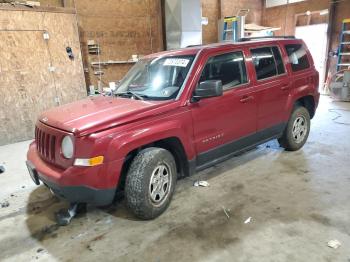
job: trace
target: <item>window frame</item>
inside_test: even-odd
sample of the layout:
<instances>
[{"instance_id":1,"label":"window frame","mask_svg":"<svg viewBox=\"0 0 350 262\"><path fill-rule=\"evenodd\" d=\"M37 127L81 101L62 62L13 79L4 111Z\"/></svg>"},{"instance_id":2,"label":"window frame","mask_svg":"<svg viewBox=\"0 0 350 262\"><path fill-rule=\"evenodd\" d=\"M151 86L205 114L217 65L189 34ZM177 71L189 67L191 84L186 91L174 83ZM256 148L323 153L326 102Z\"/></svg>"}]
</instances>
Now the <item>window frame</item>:
<instances>
[{"instance_id":1,"label":"window frame","mask_svg":"<svg viewBox=\"0 0 350 262\"><path fill-rule=\"evenodd\" d=\"M183 93L184 93L186 85L188 84L188 80L189 80L192 73L195 67L200 59L201 50L195 54L195 57L190 68L186 77L184 80L183 84L174 100L177 101L181 99Z\"/></svg>"},{"instance_id":2,"label":"window frame","mask_svg":"<svg viewBox=\"0 0 350 262\"><path fill-rule=\"evenodd\" d=\"M273 47L277 47L277 49L280 55L282 64L283 66L284 72L280 74L277 74L277 76L281 75L286 74L287 70L286 66L285 66L283 54L281 51L282 50L278 47L280 46L271 46L271 48ZM278 67L276 59L274 53L273 56L274 54L274 58L276 65L276 70L278 73Z\"/></svg>"},{"instance_id":3,"label":"window frame","mask_svg":"<svg viewBox=\"0 0 350 262\"><path fill-rule=\"evenodd\" d=\"M258 82L262 82L266 80L270 80L274 78L278 78L284 76L285 76L288 74L285 62L285 59L282 51L279 44L275 44L271 45L267 45L250 47L249 49L251 62L252 62L252 66L255 74L255 80ZM280 74L275 74L277 75L273 76L267 78L259 79L257 78L257 74L253 60L252 50L254 49L265 48L267 47L270 48L274 47L278 47L277 48L281 56L282 61L284 70L284 73ZM272 54L275 62L276 68L276 72L278 73L277 65L275 55L274 57L273 51ZM272 49L270 50L272 51Z\"/></svg>"},{"instance_id":4,"label":"window frame","mask_svg":"<svg viewBox=\"0 0 350 262\"><path fill-rule=\"evenodd\" d=\"M303 72L307 70L310 70L311 67L312 69L312 65L307 46L303 43L298 42L295 42L291 43L287 43L283 44L284 50L285 50L288 61L288 63L290 67L291 74L298 74L299 72ZM307 57L308 67L304 68L304 69L294 71L292 65L291 61L290 61L286 45L301 45L302 48L304 48L306 57Z\"/></svg>"},{"instance_id":5,"label":"window frame","mask_svg":"<svg viewBox=\"0 0 350 262\"><path fill-rule=\"evenodd\" d=\"M223 87L223 93L225 93L227 91L233 90L240 87L247 86L249 85L251 81L250 78L249 70L246 57L244 50L245 49L236 49L232 50L226 50L222 52L218 52L213 54L210 54L206 59L204 65L199 74L199 78L195 90L200 83L199 80L200 80L200 76L205 68L205 67L210 59L217 56L224 55L232 53L240 52L242 53L243 61L245 68L245 70L247 82L239 84L239 85L232 86L226 89L224 89L224 84Z\"/></svg>"}]
</instances>

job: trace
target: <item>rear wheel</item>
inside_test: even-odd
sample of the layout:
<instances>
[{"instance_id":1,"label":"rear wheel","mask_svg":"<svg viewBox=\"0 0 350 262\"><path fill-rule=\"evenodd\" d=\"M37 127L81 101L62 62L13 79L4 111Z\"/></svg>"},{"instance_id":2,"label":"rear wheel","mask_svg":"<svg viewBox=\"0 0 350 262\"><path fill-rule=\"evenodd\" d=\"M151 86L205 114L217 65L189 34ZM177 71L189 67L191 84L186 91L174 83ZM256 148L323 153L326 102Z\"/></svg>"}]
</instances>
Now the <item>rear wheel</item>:
<instances>
[{"instance_id":1,"label":"rear wheel","mask_svg":"<svg viewBox=\"0 0 350 262\"><path fill-rule=\"evenodd\" d=\"M125 191L126 202L129 209L138 217L144 219L152 219L158 216L164 212L170 203L175 187L177 176L175 160L171 153L165 149L152 147L142 150L135 158L131 164L126 178Z\"/></svg>"},{"instance_id":2,"label":"rear wheel","mask_svg":"<svg viewBox=\"0 0 350 262\"><path fill-rule=\"evenodd\" d=\"M310 130L310 116L308 111L305 107L301 106L297 106L293 111L281 138L278 139L281 146L290 151L295 151L300 149L305 143L308 137Z\"/></svg>"}]
</instances>

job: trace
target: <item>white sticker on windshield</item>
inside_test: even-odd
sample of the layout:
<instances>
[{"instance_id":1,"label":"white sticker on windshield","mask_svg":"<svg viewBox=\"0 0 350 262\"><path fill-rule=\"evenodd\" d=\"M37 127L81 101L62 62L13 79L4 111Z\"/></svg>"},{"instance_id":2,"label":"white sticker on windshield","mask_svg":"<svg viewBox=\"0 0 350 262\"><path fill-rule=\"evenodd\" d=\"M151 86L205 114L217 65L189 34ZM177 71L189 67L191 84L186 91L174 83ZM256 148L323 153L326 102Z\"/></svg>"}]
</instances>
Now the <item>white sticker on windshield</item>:
<instances>
[{"instance_id":1,"label":"white sticker on windshield","mask_svg":"<svg viewBox=\"0 0 350 262\"><path fill-rule=\"evenodd\" d=\"M167 58L164 63L163 65L166 66L174 66L183 67L187 67L188 64L190 60L188 59L172 58Z\"/></svg>"}]
</instances>

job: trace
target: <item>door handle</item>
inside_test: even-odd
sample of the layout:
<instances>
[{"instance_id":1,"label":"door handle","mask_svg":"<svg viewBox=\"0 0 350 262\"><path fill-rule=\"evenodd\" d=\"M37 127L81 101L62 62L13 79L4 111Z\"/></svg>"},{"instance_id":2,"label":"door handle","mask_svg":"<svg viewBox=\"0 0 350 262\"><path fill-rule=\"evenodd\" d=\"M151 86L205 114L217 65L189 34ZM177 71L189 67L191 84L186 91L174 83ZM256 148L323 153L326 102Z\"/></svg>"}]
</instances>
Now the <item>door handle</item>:
<instances>
[{"instance_id":1,"label":"door handle","mask_svg":"<svg viewBox=\"0 0 350 262\"><path fill-rule=\"evenodd\" d=\"M289 84L286 84L284 85L279 89L284 90L288 90L289 88Z\"/></svg>"},{"instance_id":2,"label":"door handle","mask_svg":"<svg viewBox=\"0 0 350 262\"><path fill-rule=\"evenodd\" d=\"M243 96L240 100L240 102L245 103L249 101L254 99L254 97L252 96Z\"/></svg>"}]
</instances>

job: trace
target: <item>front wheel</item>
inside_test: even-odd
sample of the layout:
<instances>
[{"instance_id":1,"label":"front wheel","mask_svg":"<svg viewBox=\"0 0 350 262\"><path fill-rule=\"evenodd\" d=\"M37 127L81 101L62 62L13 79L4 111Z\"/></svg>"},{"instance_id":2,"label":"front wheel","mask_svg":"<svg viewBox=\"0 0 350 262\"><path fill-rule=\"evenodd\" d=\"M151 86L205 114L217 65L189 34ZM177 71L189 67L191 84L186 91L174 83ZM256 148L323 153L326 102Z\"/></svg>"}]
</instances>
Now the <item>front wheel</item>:
<instances>
[{"instance_id":1,"label":"front wheel","mask_svg":"<svg viewBox=\"0 0 350 262\"><path fill-rule=\"evenodd\" d=\"M126 202L129 209L138 217L142 219L152 219L158 216L164 212L170 203L174 191L177 178L176 165L174 158L170 152L164 149L152 147L145 149L138 153L138 154L132 162L126 178L125 191Z\"/></svg>"},{"instance_id":2,"label":"front wheel","mask_svg":"<svg viewBox=\"0 0 350 262\"><path fill-rule=\"evenodd\" d=\"M307 109L302 106L297 106L293 111L285 129L281 138L278 139L280 145L289 151L294 151L298 150L305 144L309 134L310 130L310 115Z\"/></svg>"}]
</instances>

